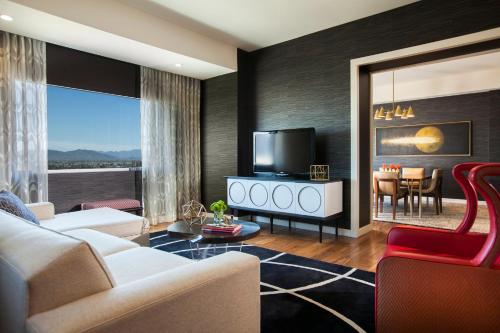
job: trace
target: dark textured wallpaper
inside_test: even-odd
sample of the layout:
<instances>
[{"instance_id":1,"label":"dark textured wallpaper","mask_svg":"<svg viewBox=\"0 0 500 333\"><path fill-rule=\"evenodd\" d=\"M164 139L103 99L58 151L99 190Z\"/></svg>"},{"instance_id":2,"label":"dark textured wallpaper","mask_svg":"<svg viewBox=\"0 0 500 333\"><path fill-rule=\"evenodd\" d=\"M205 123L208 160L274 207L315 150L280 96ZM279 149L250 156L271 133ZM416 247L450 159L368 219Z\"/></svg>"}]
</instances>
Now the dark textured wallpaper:
<instances>
[{"instance_id":1,"label":"dark textured wallpaper","mask_svg":"<svg viewBox=\"0 0 500 333\"><path fill-rule=\"evenodd\" d=\"M344 216L341 225L348 228L350 224L350 73L350 60L361 57L449 38L493 28L500 26L500 0L447 0L442 1L422 1L390 11L245 54L238 58L239 77L237 81L238 97L237 104L241 119L245 116L248 121L238 127L238 131L232 139L229 135L224 135L224 142L241 140L238 146L238 155L250 156L251 146L247 139L248 133L254 130L280 129L300 127L315 127L317 134L317 162L330 164L333 177L344 178ZM213 99L220 102L222 89L214 89L204 94L206 104L211 104ZM215 170L217 165L207 161L206 167ZM246 169L240 166L240 174ZM217 108L213 112L219 113L221 109ZM361 225L370 222L361 220ZM209 134L206 140L213 140ZM206 118L211 111L207 110ZM235 92L225 87L227 91Z\"/></svg>"},{"instance_id":2,"label":"dark textured wallpaper","mask_svg":"<svg viewBox=\"0 0 500 333\"><path fill-rule=\"evenodd\" d=\"M318 135L317 151L318 163L329 163L334 177L345 178L344 191L344 212L343 227L349 227L350 187L350 60L361 57L471 33L500 26L500 1L484 1L459 0L455 1L422 1L387 12L319 32L250 53L250 61L254 71L252 77L254 94L248 102L254 105L255 130L259 130L301 127L315 127ZM361 221L362 226L369 221Z\"/></svg>"},{"instance_id":3,"label":"dark textured wallpaper","mask_svg":"<svg viewBox=\"0 0 500 333\"><path fill-rule=\"evenodd\" d=\"M202 86L201 120L202 127L201 131L202 143L202 203L208 206L212 202L221 199L226 200L226 181L224 176L237 175L237 73L231 73L203 81Z\"/></svg>"},{"instance_id":4,"label":"dark textured wallpaper","mask_svg":"<svg viewBox=\"0 0 500 333\"><path fill-rule=\"evenodd\" d=\"M373 164L376 170L384 163L400 164L404 167L425 167L427 176L431 174L433 168L443 168L443 197L464 199L463 193L452 177L451 170L454 165L463 162L500 162L500 152L492 143L498 143L500 136L500 129L498 125L500 117L500 90L486 92L426 99L404 102L400 105L412 105L416 115L413 119L402 120L397 118L392 121L378 120L374 122L376 127L420 124L425 123L432 123L462 121L472 121L472 156L422 156L418 157L374 156ZM386 108L391 105L382 104ZM380 104L373 107L378 108Z\"/></svg>"}]
</instances>

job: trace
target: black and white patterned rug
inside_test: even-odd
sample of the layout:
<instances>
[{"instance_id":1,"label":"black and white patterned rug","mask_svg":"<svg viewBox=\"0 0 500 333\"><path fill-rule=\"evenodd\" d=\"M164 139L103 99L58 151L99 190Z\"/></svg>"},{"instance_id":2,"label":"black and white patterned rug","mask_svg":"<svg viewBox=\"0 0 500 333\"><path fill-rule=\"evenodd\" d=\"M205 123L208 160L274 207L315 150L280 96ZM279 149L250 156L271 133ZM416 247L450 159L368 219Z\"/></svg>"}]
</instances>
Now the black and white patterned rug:
<instances>
[{"instance_id":1,"label":"black and white patterned rug","mask_svg":"<svg viewBox=\"0 0 500 333\"><path fill-rule=\"evenodd\" d=\"M241 248L242 252L248 253L259 257L261 261L261 308L262 332L374 332L374 273L279 252L251 245L245 244ZM151 233L151 247L186 257L191 259L191 250L188 241L175 239L168 236L167 232ZM214 255L214 248L203 245L200 250ZM226 251L225 246L220 245L215 249L215 254L220 254ZM240 244L230 244L228 250L240 251Z\"/></svg>"}]
</instances>

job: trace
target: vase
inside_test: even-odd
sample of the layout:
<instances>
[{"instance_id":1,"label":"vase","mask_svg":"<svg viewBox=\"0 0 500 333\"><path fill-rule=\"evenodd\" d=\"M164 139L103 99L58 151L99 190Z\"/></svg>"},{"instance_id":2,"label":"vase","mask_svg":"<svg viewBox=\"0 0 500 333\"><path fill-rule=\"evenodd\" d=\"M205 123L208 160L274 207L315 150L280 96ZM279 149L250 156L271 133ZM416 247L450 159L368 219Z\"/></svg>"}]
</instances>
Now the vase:
<instances>
[{"instance_id":1,"label":"vase","mask_svg":"<svg viewBox=\"0 0 500 333\"><path fill-rule=\"evenodd\" d=\"M219 224L224 223L224 211L214 211L214 224Z\"/></svg>"}]
</instances>

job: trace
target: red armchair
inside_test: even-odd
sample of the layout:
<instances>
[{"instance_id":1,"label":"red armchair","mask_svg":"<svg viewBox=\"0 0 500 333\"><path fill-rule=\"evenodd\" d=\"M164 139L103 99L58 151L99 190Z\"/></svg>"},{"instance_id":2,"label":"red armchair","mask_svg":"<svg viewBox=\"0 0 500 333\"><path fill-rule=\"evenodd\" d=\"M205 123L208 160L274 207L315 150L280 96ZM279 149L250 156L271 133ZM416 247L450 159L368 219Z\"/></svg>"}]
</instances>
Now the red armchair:
<instances>
[{"instance_id":1,"label":"red armchair","mask_svg":"<svg viewBox=\"0 0 500 333\"><path fill-rule=\"evenodd\" d=\"M376 327L378 332L487 332L500 331L500 196L497 190L487 181L485 177L500 176L500 163L467 163L456 166L453 170L453 175L464 191L467 201L467 208L463 220L457 229L452 231L413 227L394 227L388 235L386 252L378 264L376 276ZM477 211L477 191L487 202L490 218L490 230L488 234L473 233L469 231L474 222ZM463 174L469 170L468 178Z\"/></svg>"}]
</instances>

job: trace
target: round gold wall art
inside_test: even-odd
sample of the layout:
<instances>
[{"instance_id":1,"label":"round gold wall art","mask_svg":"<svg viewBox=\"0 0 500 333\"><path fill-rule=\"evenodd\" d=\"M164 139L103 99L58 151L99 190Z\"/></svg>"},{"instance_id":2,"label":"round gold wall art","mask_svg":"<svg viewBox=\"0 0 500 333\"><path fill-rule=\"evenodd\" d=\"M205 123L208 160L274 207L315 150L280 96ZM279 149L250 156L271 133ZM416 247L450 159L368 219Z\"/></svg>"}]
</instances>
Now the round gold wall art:
<instances>
[{"instance_id":1,"label":"round gold wall art","mask_svg":"<svg viewBox=\"0 0 500 333\"><path fill-rule=\"evenodd\" d=\"M183 220L191 226L193 224L203 224L207 217L207 212L204 206L200 203L194 200L191 200L182 206L182 216Z\"/></svg>"},{"instance_id":2,"label":"round gold wall art","mask_svg":"<svg viewBox=\"0 0 500 333\"><path fill-rule=\"evenodd\" d=\"M442 132L439 128L432 126L426 126L417 131L415 135L416 142L415 145L417 149L425 153L432 153L437 151L443 146L444 142L444 136Z\"/></svg>"}]
</instances>

